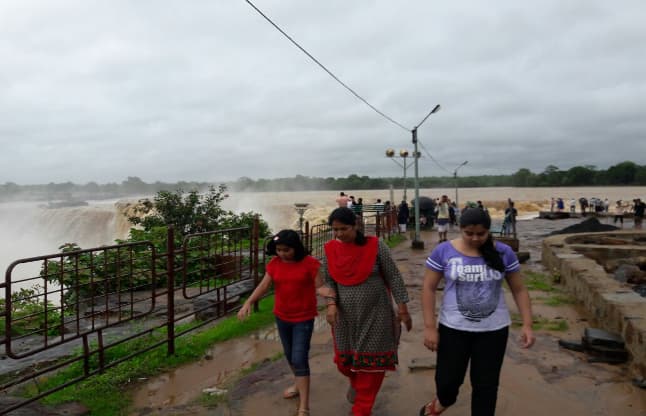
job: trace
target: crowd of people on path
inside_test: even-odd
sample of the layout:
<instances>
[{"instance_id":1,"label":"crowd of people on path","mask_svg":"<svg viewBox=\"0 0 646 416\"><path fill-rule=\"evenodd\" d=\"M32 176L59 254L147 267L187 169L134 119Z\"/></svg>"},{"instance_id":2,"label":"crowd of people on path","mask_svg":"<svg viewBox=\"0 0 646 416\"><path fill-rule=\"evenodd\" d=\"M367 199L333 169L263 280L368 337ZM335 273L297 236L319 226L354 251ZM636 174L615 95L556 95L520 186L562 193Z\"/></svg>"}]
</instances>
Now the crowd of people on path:
<instances>
[{"instance_id":1,"label":"crowd of people on path","mask_svg":"<svg viewBox=\"0 0 646 416\"><path fill-rule=\"evenodd\" d=\"M376 237L364 235L360 229L360 218L351 207L339 205L327 218L334 237L325 244L321 262L307 254L297 232L290 230L281 230L268 243L267 252L274 256L267 266L265 275L238 313L239 320L251 315L252 306L273 284L275 293L274 313L286 360L294 375L294 383L283 392L283 398L298 398L297 416L310 415L310 372L308 358L318 295L325 300L326 318L332 330L335 365L349 383L344 396L351 406L350 415L369 416L387 371L394 371L398 363L398 344L402 327L410 331L413 324L407 305L410 299L404 280L385 243ZM491 219L483 206L462 209L459 222L460 235L450 241L444 236L426 259L422 298L424 335L421 341L428 349L437 353L434 398L421 404L419 416L438 415L456 402L458 391L470 366L472 415L493 415L495 411L499 378L511 322L510 315L503 294L503 282L507 282L522 319L521 338L523 347L531 347L535 339L532 329L532 316L529 296L520 276L518 258L508 245L492 240ZM445 226L451 221L448 197L440 198L438 217ZM440 281L444 282L443 300L436 320L436 292ZM318 414L329 414L320 408Z\"/></svg>"},{"instance_id":2,"label":"crowd of people on path","mask_svg":"<svg viewBox=\"0 0 646 416\"><path fill-rule=\"evenodd\" d=\"M635 198L631 201L623 200L619 200L612 202L606 197L604 200L594 197L589 198L581 197L577 200L574 198L570 198L567 204L569 209L569 213L576 213L577 203L580 208L580 213L584 216L587 214L604 214L609 216L613 215L613 223L618 223L623 227L625 217L629 214L632 214L634 221L634 228L641 229L646 205L640 198ZM565 202L563 198L557 197L552 197L550 203L550 212L565 212Z\"/></svg>"}]
</instances>

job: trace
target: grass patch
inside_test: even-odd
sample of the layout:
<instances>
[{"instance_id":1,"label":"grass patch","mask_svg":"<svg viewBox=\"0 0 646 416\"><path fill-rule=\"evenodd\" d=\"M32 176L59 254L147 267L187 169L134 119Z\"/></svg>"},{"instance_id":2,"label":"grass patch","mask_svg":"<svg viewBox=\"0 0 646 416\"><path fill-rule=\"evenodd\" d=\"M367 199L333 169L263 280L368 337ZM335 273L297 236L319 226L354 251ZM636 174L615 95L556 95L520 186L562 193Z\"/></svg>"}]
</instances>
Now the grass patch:
<instances>
[{"instance_id":1,"label":"grass patch","mask_svg":"<svg viewBox=\"0 0 646 416\"><path fill-rule=\"evenodd\" d=\"M569 326L567 321L563 319L552 319L552 320L542 317L534 317L532 323L532 329L535 331L543 330L556 331L565 331L569 329ZM512 327L522 327L522 320L520 314L516 313L512 313Z\"/></svg>"},{"instance_id":2,"label":"grass patch","mask_svg":"<svg viewBox=\"0 0 646 416\"><path fill-rule=\"evenodd\" d=\"M528 290L535 290L547 292L550 292L555 290L552 278L549 276L541 273L530 271L524 271L523 274L525 278L524 283Z\"/></svg>"},{"instance_id":3,"label":"grass patch","mask_svg":"<svg viewBox=\"0 0 646 416\"><path fill-rule=\"evenodd\" d=\"M43 398L42 403L52 405L75 401L80 402L89 408L91 415L117 415L126 414L132 399L124 395L127 388L136 383L139 378L155 376L186 363L198 360L216 343L245 335L270 324L274 321L273 308L273 296L260 300L260 311L253 314L243 322L238 321L237 316L230 316L219 321L216 326L182 336L175 341L175 355L168 356L165 344L141 355L132 358L104 372ZM83 374L82 363L78 362L49 377L42 377L24 391L25 395L32 396L41 391L58 386ZM165 330L159 330L153 334L136 339L105 351L105 362L110 363L165 338ZM176 332L180 332L197 324L193 323L176 327ZM92 368L98 368L98 361L95 354L90 361Z\"/></svg>"},{"instance_id":4,"label":"grass patch","mask_svg":"<svg viewBox=\"0 0 646 416\"><path fill-rule=\"evenodd\" d=\"M548 306L559 306L573 304L575 303L574 299L567 295L560 293L555 293L550 296L546 298L541 298L544 304Z\"/></svg>"},{"instance_id":5,"label":"grass patch","mask_svg":"<svg viewBox=\"0 0 646 416\"><path fill-rule=\"evenodd\" d=\"M399 234L392 234L390 238L386 240L385 241L387 245L389 248L393 248L401 243L406 240L405 234L401 234L397 233Z\"/></svg>"}]
</instances>

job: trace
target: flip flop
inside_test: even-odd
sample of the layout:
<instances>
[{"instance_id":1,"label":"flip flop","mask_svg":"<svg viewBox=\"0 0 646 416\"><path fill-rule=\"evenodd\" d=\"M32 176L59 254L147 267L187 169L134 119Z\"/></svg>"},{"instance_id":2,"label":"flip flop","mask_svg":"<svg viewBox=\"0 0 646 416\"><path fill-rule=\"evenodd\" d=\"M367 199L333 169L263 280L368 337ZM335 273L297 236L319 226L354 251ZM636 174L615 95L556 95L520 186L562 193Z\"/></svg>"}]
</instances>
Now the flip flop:
<instances>
[{"instance_id":1,"label":"flip flop","mask_svg":"<svg viewBox=\"0 0 646 416\"><path fill-rule=\"evenodd\" d=\"M284 390L283 394L283 398L286 399L291 399L299 396L299 391L293 386L291 386Z\"/></svg>"},{"instance_id":2,"label":"flip flop","mask_svg":"<svg viewBox=\"0 0 646 416\"><path fill-rule=\"evenodd\" d=\"M445 409L441 411L437 411L435 407L436 403L438 402L438 398L434 398L432 402L428 403L425 405L420 409L419 416L437 416L441 414Z\"/></svg>"}]
</instances>

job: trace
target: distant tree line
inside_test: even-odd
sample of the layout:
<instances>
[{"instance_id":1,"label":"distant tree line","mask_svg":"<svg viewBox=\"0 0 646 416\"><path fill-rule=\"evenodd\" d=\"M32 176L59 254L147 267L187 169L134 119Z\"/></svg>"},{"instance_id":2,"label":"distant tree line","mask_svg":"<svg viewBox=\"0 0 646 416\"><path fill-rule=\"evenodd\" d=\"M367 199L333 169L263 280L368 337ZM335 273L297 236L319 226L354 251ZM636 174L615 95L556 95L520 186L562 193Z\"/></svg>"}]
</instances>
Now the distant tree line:
<instances>
[{"instance_id":1,"label":"distant tree line","mask_svg":"<svg viewBox=\"0 0 646 416\"><path fill-rule=\"evenodd\" d=\"M58 183L51 183L39 185L19 185L9 181L0 185L0 201L20 200L25 201L46 201L100 199L107 199L131 196L153 195L160 191L181 189L190 190L206 191L213 184L206 182L188 182L182 181L175 183L160 182L146 183L138 177L129 177L120 183L99 184L95 182L91 182L81 185L70 182Z\"/></svg>"},{"instance_id":2,"label":"distant tree line","mask_svg":"<svg viewBox=\"0 0 646 416\"><path fill-rule=\"evenodd\" d=\"M503 186L528 187L583 186L646 186L646 165L638 165L630 161L626 161L610 167L606 170L599 170L590 165L576 166L566 170L562 170L553 165L548 165L542 173L534 173L524 167L511 175L486 175L458 177L459 187L499 187ZM292 178L263 179L254 180L245 176L230 184L231 189L253 191L349 190L372 189L384 189L392 185L398 188L403 187L404 183L403 177L388 177L374 178L352 174L345 178L337 178L331 177L323 178L298 175ZM419 178L420 188L429 188L452 187L456 185L456 179L452 176L425 177ZM408 177L406 181L407 188L414 187L413 178Z\"/></svg>"},{"instance_id":3,"label":"distant tree line","mask_svg":"<svg viewBox=\"0 0 646 416\"><path fill-rule=\"evenodd\" d=\"M581 186L646 186L646 165L639 165L630 161L625 161L602 170L591 165L577 166L564 170L552 165L547 166L542 173L534 173L524 167L510 175L486 175L458 177L459 187L488 187L505 186L528 187ZM71 182L41 185L20 185L10 182L0 185L0 201L21 200L41 200L39 201L86 199L103 199L132 196L153 195L160 191L171 191L179 189L205 191L213 184L206 182L187 182L167 183L161 182L147 183L136 177L129 177L120 183L99 184L92 182L82 185L75 184ZM261 179L256 180L246 177L242 177L235 181L226 183L228 188L239 191L277 191L386 189L391 185L398 188L403 187L404 183L403 177L384 177L374 178L352 174L344 178L296 176L291 178ZM456 185L455 180L451 175L441 177L423 177L419 179L421 188L452 187ZM413 179L409 177L406 182L407 187L413 188Z\"/></svg>"}]
</instances>

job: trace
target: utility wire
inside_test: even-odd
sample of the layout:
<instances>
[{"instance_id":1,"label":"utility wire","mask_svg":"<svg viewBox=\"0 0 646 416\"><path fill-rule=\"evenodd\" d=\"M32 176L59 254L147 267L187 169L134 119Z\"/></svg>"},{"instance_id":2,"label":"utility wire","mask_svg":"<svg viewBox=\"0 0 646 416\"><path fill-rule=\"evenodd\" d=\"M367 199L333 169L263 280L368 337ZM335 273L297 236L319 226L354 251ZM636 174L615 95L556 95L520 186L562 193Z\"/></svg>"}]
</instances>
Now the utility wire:
<instances>
[{"instance_id":1,"label":"utility wire","mask_svg":"<svg viewBox=\"0 0 646 416\"><path fill-rule=\"evenodd\" d=\"M410 132L411 130L387 115L378 109L361 96L329 70L325 66L306 50L301 46L290 36L260 10L249 0L245 0L251 7L273 26L284 36L304 53L335 80L357 98L363 102L377 113L389 121L403 129Z\"/></svg>"},{"instance_id":2,"label":"utility wire","mask_svg":"<svg viewBox=\"0 0 646 416\"><path fill-rule=\"evenodd\" d=\"M436 164L443 170L449 173L451 173L451 172L438 162L430 153L425 147L422 142L418 140L418 143L422 148L430 159Z\"/></svg>"}]
</instances>

